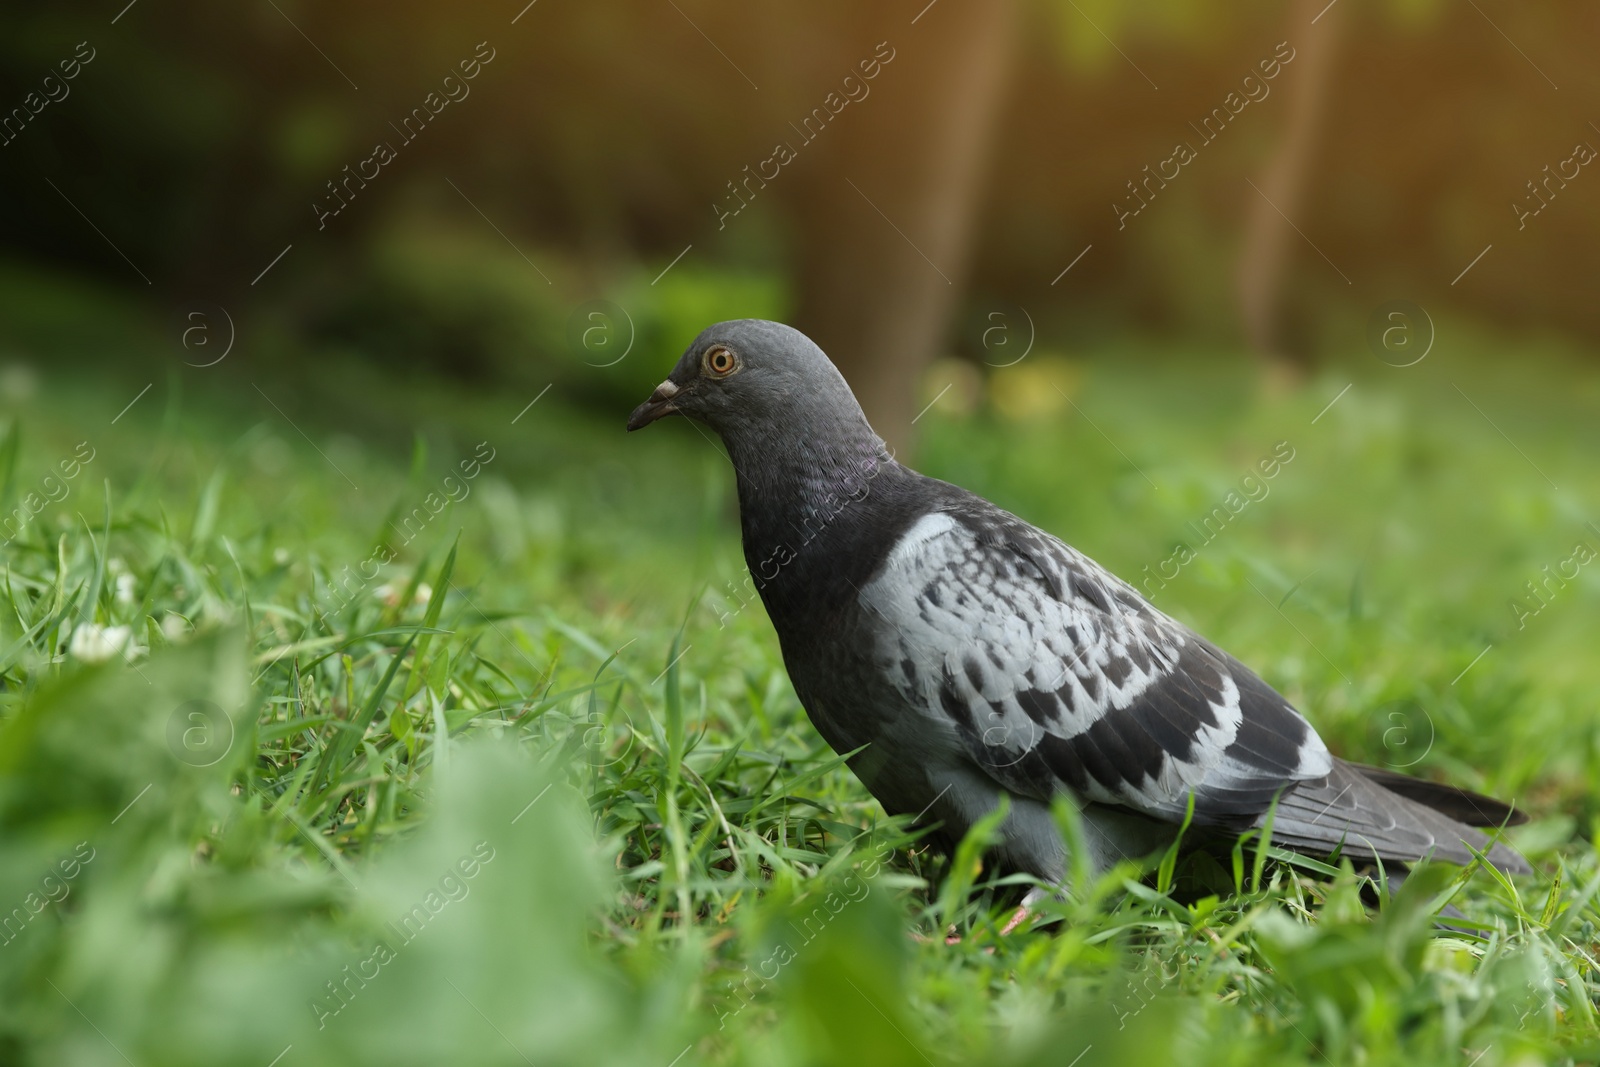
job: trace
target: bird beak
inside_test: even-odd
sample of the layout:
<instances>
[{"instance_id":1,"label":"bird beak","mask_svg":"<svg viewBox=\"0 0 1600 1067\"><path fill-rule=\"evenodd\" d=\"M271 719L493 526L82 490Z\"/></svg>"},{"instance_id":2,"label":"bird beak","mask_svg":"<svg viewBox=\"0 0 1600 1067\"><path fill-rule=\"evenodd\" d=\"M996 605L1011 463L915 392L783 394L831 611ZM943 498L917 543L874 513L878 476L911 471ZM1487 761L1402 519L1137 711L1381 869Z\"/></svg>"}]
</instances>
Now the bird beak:
<instances>
[{"instance_id":1,"label":"bird beak","mask_svg":"<svg viewBox=\"0 0 1600 1067\"><path fill-rule=\"evenodd\" d=\"M631 432L642 428L664 416L678 413L678 408L672 403L672 399L679 391L679 387L669 379L663 382L656 388L647 401L637 407L629 417L626 429Z\"/></svg>"}]
</instances>

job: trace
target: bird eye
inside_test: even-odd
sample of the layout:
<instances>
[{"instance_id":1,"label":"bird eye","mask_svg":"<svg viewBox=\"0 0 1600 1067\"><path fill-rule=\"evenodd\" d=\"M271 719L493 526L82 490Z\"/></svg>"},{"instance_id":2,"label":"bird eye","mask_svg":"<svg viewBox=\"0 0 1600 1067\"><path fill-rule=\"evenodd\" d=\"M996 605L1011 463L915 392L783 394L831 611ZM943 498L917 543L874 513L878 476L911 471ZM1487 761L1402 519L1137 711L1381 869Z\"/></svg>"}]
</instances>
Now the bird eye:
<instances>
[{"instance_id":1,"label":"bird eye","mask_svg":"<svg viewBox=\"0 0 1600 1067\"><path fill-rule=\"evenodd\" d=\"M718 377L724 377L732 373L737 367L737 360L733 352L726 347L718 345L710 348L706 353L704 359L704 366L711 375Z\"/></svg>"}]
</instances>

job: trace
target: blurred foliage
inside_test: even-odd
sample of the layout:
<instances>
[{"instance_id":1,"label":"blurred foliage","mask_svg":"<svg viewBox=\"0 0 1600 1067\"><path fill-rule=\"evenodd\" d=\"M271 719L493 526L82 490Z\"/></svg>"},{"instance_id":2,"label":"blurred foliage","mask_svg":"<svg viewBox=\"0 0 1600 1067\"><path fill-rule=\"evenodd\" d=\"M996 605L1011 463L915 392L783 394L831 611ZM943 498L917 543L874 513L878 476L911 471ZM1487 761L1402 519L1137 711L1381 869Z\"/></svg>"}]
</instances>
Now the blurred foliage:
<instances>
[{"instance_id":1,"label":"blurred foliage","mask_svg":"<svg viewBox=\"0 0 1600 1067\"><path fill-rule=\"evenodd\" d=\"M920 3L755 8L708 1L643 6L470 3L446 6L408 2L378 10L287 2L233 7L137 4L122 13L47 6L13 13L0 43L0 110L22 107L28 120L7 137L0 189L16 208L0 219L0 343L81 359L106 359L107 314L78 313L72 294L96 287L161 340L139 359L176 358L188 308L227 307L257 363L369 359L386 366L432 365L472 378L548 380L576 358L568 327L591 301L609 300L635 319L640 342L676 349L709 318L789 307L800 263L827 269L809 211L877 154L909 150L870 96L840 117L875 133L820 138L725 227L714 205L881 40L914 58L920 33L941 13ZM1579 142L1600 143L1584 105L1595 89L1580 0L1534 6L1342 2L1319 24L1290 24L1281 4L1169 1L1136 10L1126 4L1029 0L989 158L964 315L980 318L997 307L1026 307L1050 344L1097 343L1112 332L1234 339L1239 225L1257 194L1247 185L1283 141L1294 66L1136 220L1121 229L1113 205L1265 56L1343 20L1331 110L1313 138L1315 164L1286 295L1295 344L1331 354L1359 337L1372 307L1405 296L1441 313L1469 309L1494 329L1600 336L1589 279L1600 267L1600 203L1583 174L1555 190L1548 210L1520 229L1513 205ZM403 120L481 48L493 55L411 142L400 133ZM348 192L349 207L319 223L319 210L380 140L397 143L398 158ZM656 290L693 271L721 297L676 303ZM942 77L909 61L884 68L877 85ZM95 54L70 82L59 77L81 41ZM902 217L904 189L877 191L885 218ZM51 76L61 98L31 115ZM1089 258L1057 285L1062 268L1089 245ZM1458 283L1452 280L1489 244L1495 248ZM969 331L954 347L982 357Z\"/></svg>"}]
</instances>

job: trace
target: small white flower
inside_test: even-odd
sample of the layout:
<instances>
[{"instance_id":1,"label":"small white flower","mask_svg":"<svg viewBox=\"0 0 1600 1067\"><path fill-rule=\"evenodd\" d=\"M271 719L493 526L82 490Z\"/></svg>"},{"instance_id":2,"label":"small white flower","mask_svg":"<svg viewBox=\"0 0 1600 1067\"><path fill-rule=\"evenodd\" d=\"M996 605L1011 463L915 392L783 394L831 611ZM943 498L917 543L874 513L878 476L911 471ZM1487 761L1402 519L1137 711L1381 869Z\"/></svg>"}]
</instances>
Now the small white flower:
<instances>
[{"instance_id":1,"label":"small white flower","mask_svg":"<svg viewBox=\"0 0 1600 1067\"><path fill-rule=\"evenodd\" d=\"M81 625L72 631L68 648L69 655L88 663L103 663L125 649L131 636L131 629L126 626L105 627L91 622Z\"/></svg>"},{"instance_id":2,"label":"small white flower","mask_svg":"<svg viewBox=\"0 0 1600 1067\"><path fill-rule=\"evenodd\" d=\"M124 605L132 605L135 601L136 580L133 574L124 572L116 575L115 584L115 601Z\"/></svg>"},{"instance_id":3,"label":"small white flower","mask_svg":"<svg viewBox=\"0 0 1600 1067\"><path fill-rule=\"evenodd\" d=\"M161 631L168 641L176 643L185 637L191 629L190 625L184 617L175 613L169 613L163 617L160 625Z\"/></svg>"},{"instance_id":4,"label":"small white flower","mask_svg":"<svg viewBox=\"0 0 1600 1067\"><path fill-rule=\"evenodd\" d=\"M431 599L432 593L432 588L427 582L418 583L417 591L414 595L414 603L421 605L427 605Z\"/></svg>"},{"instance_id":5,"label":"small white flower","mask_svg":"<svg viewBox=\"0 0 1600 1067\"><path fill-rule=\"evenodd\" d=\"M279 547L274 550L273 555L273 560L275 565L282 566L287 565L291 559L291 555L286 548Z\"/></svg>"}]
</instances>

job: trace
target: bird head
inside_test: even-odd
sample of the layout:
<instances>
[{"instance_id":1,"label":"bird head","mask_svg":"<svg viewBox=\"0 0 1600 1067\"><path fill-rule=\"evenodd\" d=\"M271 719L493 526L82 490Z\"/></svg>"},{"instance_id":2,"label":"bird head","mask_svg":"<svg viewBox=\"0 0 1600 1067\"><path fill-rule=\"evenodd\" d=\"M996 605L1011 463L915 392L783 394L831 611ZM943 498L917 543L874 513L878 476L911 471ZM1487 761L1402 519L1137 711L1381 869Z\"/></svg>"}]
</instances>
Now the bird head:
<instances>
[{"instance_id":1,"label":"bird head","mask_svg":"<svg viewBox=\"0 0 1600 1067\"><path fill-rule=\"evenodd\" d=\"M842 421L866 425L860 409L841 375L818 346L796 329L776 322L748 319L723 322L707 328L690 344L666 380L630 416L626 429L635 431L667 415L680 414L707 424L726 440L776 432L781 428L820 429L813 419L825 425Z\"/></svg>"}]
</instances>

